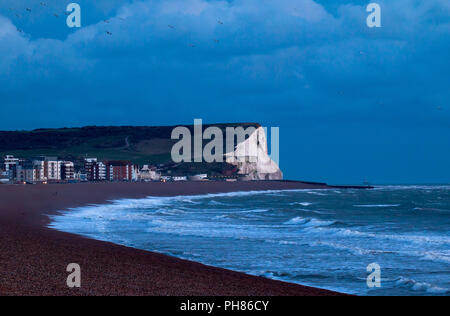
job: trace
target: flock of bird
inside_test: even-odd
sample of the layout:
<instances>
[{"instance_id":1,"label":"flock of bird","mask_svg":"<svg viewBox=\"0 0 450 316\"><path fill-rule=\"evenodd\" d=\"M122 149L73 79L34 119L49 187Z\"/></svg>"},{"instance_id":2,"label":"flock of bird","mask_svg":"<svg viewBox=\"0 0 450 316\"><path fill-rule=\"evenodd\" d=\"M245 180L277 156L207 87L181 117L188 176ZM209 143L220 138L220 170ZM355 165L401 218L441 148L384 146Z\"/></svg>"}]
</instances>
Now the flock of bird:
<instances>
[{"instance_id":1,"label":"flock of bird","mask_svg":"<svg viewBox=\"0 0 450 316\"><path fill-rule=\"evenodd\" d=\"M13 12L16 17L20 19L24 16L23 12L25 11L26 14L32 14L33 10L32 9L28 7L23 10L18 10L14 8L10 7L9 11ZM64 15L68 16L72 13L68 12L64 11L65 12L54 12L53 15L54 17L59 18L60 15ZM111 36L114 34L110 31L105 29L105 35L107 36ZM42 7L46 7L48 6L46 2L40 2L40 6ZM173 30L176 30L176 26L169 24L168 27L169 28ZM193 43L189 43L189 47L193 48L197 46ZM224 25L224 22L220 20L217 20L217 24ZM108 24L110 23L110 20L106 19L107 20L103 20L103 23ZM18 33L22 33L25 32L21 29L17 28ZM125 19L120 17L116 17L118 20L125 21ZM221 42L217 39L213 39L214 43L218 43Z\"/></svg>"},{"instance_id":2,"label":"flock of bird","mask_svg":"<svg viewBox=\"0 0 450 316\"><path fill-rule=\"evenodd\" d=\"M10 7L9 11L13 12L16 17L20 19L24 16L23 11L27 14L32 14L33 10L28 7L24 9L26 10L18 10L14 8ZM67 16L71 14L71 12L64 11L62 12L53 12L53 17L58 18L63 15ZM42 7L46 7L48 6L46 2L40 2L40 6ZM111 36L112 34L113 33L107 30L105 32L106 35ZM18 33L23 33L22 29L17 28ZM109 20L102 21L106 24L109 24ZM117 19L124 21L126 19L120 18Z\"/></svg>"}]
</instances>

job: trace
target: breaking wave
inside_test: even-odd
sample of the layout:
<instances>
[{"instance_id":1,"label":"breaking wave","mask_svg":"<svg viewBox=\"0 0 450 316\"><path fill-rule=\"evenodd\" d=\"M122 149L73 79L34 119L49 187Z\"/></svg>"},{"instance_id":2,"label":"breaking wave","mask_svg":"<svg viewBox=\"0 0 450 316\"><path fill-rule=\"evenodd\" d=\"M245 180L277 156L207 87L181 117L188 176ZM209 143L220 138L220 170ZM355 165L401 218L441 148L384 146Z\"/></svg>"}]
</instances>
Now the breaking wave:
<instances>
[{"instance_id":1,"label":"breaking wave","mask_svg":"<svg viewBox=\"0 0 450 316\"><path fill-rule=\"evenodd\" d=\"M418 282L414 280L406 278L400 277L395 283L396 286L400 288L405 288L415 292L425 292L429 294L445 294L450 293L450 290L445 288L441 288L441 287L424 282Z\"/></svg>"},{"instance_id":2,"label":"breaking wave","mask_svg":"<svg viewBox=\"0 0 450 316\"><path fill-rule=\"evenodd\" d=\"M290 225L300 225L304 227L319 227L328 226L332 225L336 223L335 221L325 221L312 218L311 218L296 217L286 222L285 223L285 224Z\"/></svg>"}]
</instances>

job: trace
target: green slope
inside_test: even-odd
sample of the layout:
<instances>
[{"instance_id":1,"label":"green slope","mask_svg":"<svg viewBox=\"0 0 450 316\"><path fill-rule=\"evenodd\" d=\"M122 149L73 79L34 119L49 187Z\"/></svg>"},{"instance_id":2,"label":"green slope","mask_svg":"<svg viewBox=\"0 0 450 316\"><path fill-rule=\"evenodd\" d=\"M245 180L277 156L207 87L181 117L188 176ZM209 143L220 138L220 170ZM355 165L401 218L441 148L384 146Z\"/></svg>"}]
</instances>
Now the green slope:
<instances>
[{"instance_id":1,"label":"green slope","mask_svg":"<svg viewBox=\"0 0 450 316\"><path fill-rule=\"evenodd\" d=\"M30 158L38 156L56 156L62 159L72 160L81 165L84 157L96 157L102 160L128 160L136 164L171 164L171 158L170 151L175 141L170 139L174 126L146 127L138 126L110 126L104 127L90 126L81 128L43 129L27 131L0 132L0 156L2 157L8 154L24 158ZM173 172L188 173L195 173L204 171L219 173L224 169L229 169L229 166L218 164L185 164L174 168ZM223 129L229 126L241 126L245 128L249 126L260 126L255 123L245 123L243 124L215 124ZM185 126L192 130L194 126ZM205 124L204 128L210 126Z\"/></svg>"}]
</instances>

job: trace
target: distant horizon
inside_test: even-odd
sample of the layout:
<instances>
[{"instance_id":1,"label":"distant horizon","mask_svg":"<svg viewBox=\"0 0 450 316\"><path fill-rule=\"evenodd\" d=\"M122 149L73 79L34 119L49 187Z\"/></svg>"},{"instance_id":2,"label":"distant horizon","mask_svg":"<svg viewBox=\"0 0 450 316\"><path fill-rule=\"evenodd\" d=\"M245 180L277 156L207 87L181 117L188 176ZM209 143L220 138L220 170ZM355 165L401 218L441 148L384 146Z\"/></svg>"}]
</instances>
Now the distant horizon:
<instances>
[{"instance_id":1,"label":"distant horizon","mask_svg":"<svg viewBox=\"0 0 450 316\"><path fill-rule=\"evenodd\" d=\"M179 124L173 124L151 125L125 125L121 124L105 125L88 125L56 127L42 127L26 129L18 129L4 130L0 129L0 132L26 132L44 130L70 129L80 129L90 127L165 127L188 126L193 126L193 123L189 124L181 123ZM205 123L202 125L206 126L211 125L244 124L257 124L261 125L260 123L254 122L241 122L238 121L234 122L225 122Z\"/></svg>"}]
</instances>

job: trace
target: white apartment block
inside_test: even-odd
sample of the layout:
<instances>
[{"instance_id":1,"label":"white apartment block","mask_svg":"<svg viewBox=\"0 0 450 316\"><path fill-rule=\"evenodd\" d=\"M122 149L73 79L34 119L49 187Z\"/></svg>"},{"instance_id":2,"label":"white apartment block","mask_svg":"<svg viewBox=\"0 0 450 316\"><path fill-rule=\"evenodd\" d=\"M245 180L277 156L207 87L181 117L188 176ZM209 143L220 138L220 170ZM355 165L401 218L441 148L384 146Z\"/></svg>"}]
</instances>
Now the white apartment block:
<instances>
[{"instance_id":1,"label":"white apartment block","mask_svg":"<svg viewBox=\"0 0 450 316\"><path fill-rule=\"evenodd\" d=\"M45 163L45 174L48 180L51 181L57 181L61 180L61 173L62 161L54 160L46 160Z\"/></svg>"},{"instance_id":2,"label":"white apartment block","mask_svg":"<svg viewBox=\"0 0 450 316\"><path fill-rule=\"evenodd\" d=\"M7 155L4 160L5 170L6 172L10 172L8 171L12 170L13 166L16 166L19 162L19 158L15 158L15 157L11 155Z\"/></svg>"},{"instance_id":3,"label":"white apartment block","mask_svg":"<svg viewBox=\"0 0 450 316\"><path fill-rule=\"evenodd\" d=\"M44 161L40 160L34 160L33 163L33 168L35 171L35 181L47 181L47 178L45 174L45 165Z\"/></svg>"},{"instance_id":4,"label":"white apartment block","mask_svg":"<svg viewBox=\"0 0 450 316\"><path fill-rule=\"evenodd\" d=\"M106 166L103 162L98 162L97 166L98 170L98 180L102 181L106 180L107 175L107 171Z\"/></svg>"}]
</instances>

